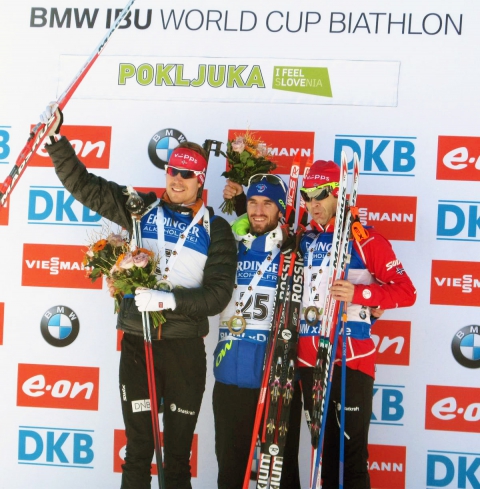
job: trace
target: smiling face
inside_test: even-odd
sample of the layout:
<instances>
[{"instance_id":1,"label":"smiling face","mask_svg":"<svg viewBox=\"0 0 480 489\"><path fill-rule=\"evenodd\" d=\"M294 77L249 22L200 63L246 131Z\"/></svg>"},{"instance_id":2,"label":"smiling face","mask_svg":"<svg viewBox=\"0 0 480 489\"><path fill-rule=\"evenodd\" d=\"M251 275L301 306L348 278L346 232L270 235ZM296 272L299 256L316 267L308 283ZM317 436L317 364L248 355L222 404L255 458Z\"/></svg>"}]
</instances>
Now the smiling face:
<instances>
[{"instance_id":1,"label":"smiling face","mask_svg":"<svg viewBox=\"0 0 480 489\"><path fill-rule=\"evenodd\" d=\"M247 214L250 225L250 233L257 235L262 235L276 228L279 220L282 215L275 202L264 196L251 196L247 202Z\"/></svg>"},{"instance_id":2,"label":"smiling face","mask_svg":"<svg viewBox=\"0 0 480 489\"><path fill-rule=\"evenodd\" d=\"M306 202L306 206L309 213L314 220L319 224L323 226L326 225L335 214L337 205L337 198L330 194L326 198L319 201L314 199L313 198L310 202Z\"/></svg>"},{"instance_id":3,"label":"smiling face","mask_svg":"<svg viewBox=\"0 0 480 489\"><path fill-rule=\"evenodd\" d=\"M172 203L187 205L192 204L196 202L198 190L201 186L200 182L198 181L196 177L187 179L183 179L180 174L173 176L166 174L166 191Z\"/></svg>"}]
</instances>

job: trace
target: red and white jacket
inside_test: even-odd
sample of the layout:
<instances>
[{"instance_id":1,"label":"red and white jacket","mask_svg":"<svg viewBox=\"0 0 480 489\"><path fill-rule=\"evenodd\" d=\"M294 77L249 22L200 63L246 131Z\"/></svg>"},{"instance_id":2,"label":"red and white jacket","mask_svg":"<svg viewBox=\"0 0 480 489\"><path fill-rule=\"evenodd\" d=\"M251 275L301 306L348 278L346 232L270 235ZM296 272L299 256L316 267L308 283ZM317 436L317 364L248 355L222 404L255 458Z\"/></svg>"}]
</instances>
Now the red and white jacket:
<instances>
[{"instance_id":1,"label":"red and white jacket","mask_svg":"<svg viewBox=\"0 0 480 489\"><path fill-rule=\"evenodd\" d=\"M370 308L389 309L414 305L416 298L416 291L409 277L395 254L389 241L373 229L368 228L368 237L360 242L354 241L351 260L347 279L355 285L353 301L347 305L347 366L352 369L361 371L374 378L375 374L375 346L370 333L371 323ZM313 230L304 234L300 243L300 247L304 257L304 288L298 348L298 367L313 367L316 361L319 339L320 320L316 325L308 325L305 320L305 310L312 305L322 310L327 289L329 259L324 257L330 250L333 236L334 218L323 228L312 221ZM342 337L339 336L335 362L341 363Z\"/></svg>"}]
</instances>

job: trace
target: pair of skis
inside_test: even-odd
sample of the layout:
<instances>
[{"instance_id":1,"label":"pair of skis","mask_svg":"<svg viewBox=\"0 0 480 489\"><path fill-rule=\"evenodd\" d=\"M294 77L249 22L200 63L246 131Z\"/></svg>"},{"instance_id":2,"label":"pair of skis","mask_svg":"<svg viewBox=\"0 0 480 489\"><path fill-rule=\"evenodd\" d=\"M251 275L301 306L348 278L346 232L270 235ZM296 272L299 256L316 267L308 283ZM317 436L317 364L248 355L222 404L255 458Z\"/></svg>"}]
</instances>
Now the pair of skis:
<instances>
[{"instance_id":1,"label":"pair of skis","mask_svg":"<svg viewBox=\"0 0 480 489\"><path fill-rule=\"evenodd\" d=\"M328 278L327 292L323 306L317 357L313 375L313 406L311 424L310 428L312 445L314 449L314 464L312 473L311 489L318 489L322 488L321 481L322 450L326 421L326 414L325 406L328 406L333 367L332 353L334 356L337 348L340 325L346 323L346 305L334 299L328 291L335 281L347 277L352 245L351 233L353 224L356 217L356 202L359 178L359 164L358 155L354 152L353 165L353 176L348 199L347 192L348 169L346 154L342 152L340 171L340 182L332 244ZM340 475L341 487L343 487L343 452L340 457ZM342 439L344 430L341 425L341 433Z\"/></svg>"},{"instance_id":2,"label":"pair of skis","mask_svg":"<svg viewBox=\"0 0 480 489\"><path fill-rule=\"evenodd\" d=\"M283 456L287 433L294 382L298 332L303 288L303 261L295 246L293 250L281 254L274 309L272 320L272 327L266 352L264 371L254 425L250 454L242 489L248 489L250 481L251 467L257 443L257 436L260 437L261 446L256 485L257 489L276 488L280 487L283 464ZM284 228L288 230L288 236L296 245L295 220L296 201L300 159L295 157L291 170L287 199ZM310 167L312 161L308 161L306 168ZM264 423L260 429L262 418Z\"/></svg>"}]
</instances>

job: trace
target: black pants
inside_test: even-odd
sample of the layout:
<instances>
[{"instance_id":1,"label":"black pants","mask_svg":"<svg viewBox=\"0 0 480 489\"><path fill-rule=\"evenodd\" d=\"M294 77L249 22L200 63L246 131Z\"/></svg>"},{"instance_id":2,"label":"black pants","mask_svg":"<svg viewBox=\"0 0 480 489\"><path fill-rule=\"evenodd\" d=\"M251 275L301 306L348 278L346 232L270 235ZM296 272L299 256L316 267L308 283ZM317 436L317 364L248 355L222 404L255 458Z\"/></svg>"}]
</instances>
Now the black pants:
<instances>
[{"instance_id":1,"label":"black pants","mask_svg":"<svg viewBox=\"0 0 480 489\"><path fill-rule=\"evenodd\" d=\"M344 487L351 489L370 489L370 480L368 470L368 436L370 421L372 413L373 389L374 379L360 371L347 368L346 382L344 464ZM337 489L339 484L340 421L341 397L341 366L335 366L334 370L327 417L323 453L323 464L322 469L323 489Z\"/></svg>"},{"instance_id":2,"label":"black pants","mask_svg":"<svg viewBox=\"0 0 480 489\"><path fill-rule=\"evenodd\" d=\"M240 388L236 386L215 382L213 393L213 405L215 424L215 448L218 464L218 489L242 489L251 446L252 436L259 393L259 389ZM288 474L291 468L285 460L285 455L280 489L294 489L295 486L291 486L287 482L290 478ZM298 472L298 447L293 449ZM285 444L289 445L288 441L289 433Z\"/></svg>"},{"instance_id":3,"label":"black pants","mask_svg":"<svg viewBox=\"0 0 480 489\"><path fill-rule=\"evenodd\" d=\"M190 454L192 441L205 388L206 372L206 357L203 338L152 341L158 405L163 397L164 407L163 422L164 468L166 489L191 489ZM144 400L149 399L144 342L142 337L130 334L124 334L120 362L120 393L127 440L125 462L122 466L122 489L149 489L151 480L150 470L154 449L151 416L150 410L143 410Z\"/></svg>"},{"instance_id":4,"label":"black pants","mask_svg":"<svg viewBox=\"0 0 480 489\"><path fill-rule=\"evenodd\" d=\"M359 371L346 368L346 391L345 432L349 438L345 437L344 476L344 487L351 489L370 489L370 481L367 467L368 455L368 434L372 410L373 388L374 379ZM327 415L323 448L322 480L322 489L338 489L339 483L340 423L340 413L338 409L341 399L341 366L335 366L332 381L329 404L327 408ZM285 450L288 455L289 459L283 461L290 469L285 475L290 477L290 488L295 489L300 489L300 484L298 476L298 448L302 416L302 393L305 408L311 417L312 406L313 368L298 368L302 389L296 381L290 421L290 429Z\"/></svg>"}]
</instances>

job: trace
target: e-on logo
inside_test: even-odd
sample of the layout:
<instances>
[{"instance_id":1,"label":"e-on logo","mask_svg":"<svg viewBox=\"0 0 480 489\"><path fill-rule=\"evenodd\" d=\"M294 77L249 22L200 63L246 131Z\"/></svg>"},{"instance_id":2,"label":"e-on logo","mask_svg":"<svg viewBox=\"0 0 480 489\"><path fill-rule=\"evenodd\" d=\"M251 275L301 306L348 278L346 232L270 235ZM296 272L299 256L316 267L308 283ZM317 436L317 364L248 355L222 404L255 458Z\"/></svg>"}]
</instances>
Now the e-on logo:
<instances>
[{"instance_id":1,"label":"e-on logo","mask_svg":"<svg viewBox=\"0 0 480 489\"><path fill-rule=\"evenodd\" d=\"M470 325L462 328L456 333L452 341L452 353L456 361L461 365L468 368L480 368L480 325Z\"/></svg>"},{"instance_id":2,"label":"e-on logo","mask_svg":"<svg viewBox=\"0 0 480 489\"><path fill-rule=\"evenodd\" d=\"M41 321L41 333L46 342L53 346L60 347L64 347L70 345L77 338L79 331L79 321L77 316L73 310L65 306L54 306L47 310L44 314Z\"/></svg>"},{"instance_id":3,"label":"e-on logo","mask_svg":"<svg viewBox=\"0 0 480 489\"><path fill-rule=\"evenodd\" d=\"M148 154L152 163L159 168L163 170L168 161L173 150L179 144L187 140L183 133L173 128L169 128L158 131L151 139L148 146Z\"/></svg>"}]
</instances>

